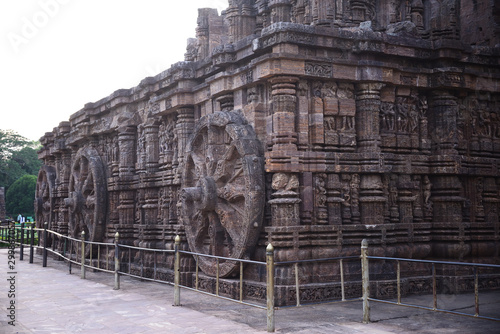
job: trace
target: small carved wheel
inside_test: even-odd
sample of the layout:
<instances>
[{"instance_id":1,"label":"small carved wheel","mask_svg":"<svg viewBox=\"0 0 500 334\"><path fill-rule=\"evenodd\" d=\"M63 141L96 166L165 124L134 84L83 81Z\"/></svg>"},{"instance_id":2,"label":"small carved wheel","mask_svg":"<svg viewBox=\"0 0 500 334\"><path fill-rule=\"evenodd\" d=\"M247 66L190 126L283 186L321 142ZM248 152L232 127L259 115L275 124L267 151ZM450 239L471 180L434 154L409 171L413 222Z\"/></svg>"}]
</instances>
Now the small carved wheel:
<instances>
[{"instance_id":1,"label":"small carved wheel","mask_svg":"<svg viewBox=\"0 0 500 334\"><path fill-rule=\"evenodd\" d=\"M69 208L69 230L71 235L75 238L81 238L81 231L85 231L86 236L86 240L98 242L102 240L105 227L105 222L107 206L107 191L104 167L97 151L92 148L88 147L80 149L76 155L71 170L69 185L69 198L65 198L65 203Z\"/></svg>"},{"instance_id":2,"label":"small carved wheel","mask_svg":"<svg viewBox=\"0 0 500 334\"><path fill-rule=\"evenodd\" d=\"M263 161L260 144L252 127L246 123L243 117L238 112L218 112L201 118L187 147L183 178L183 188L181 194L182 207L181 211L189 247L194 252L238 259L249 258L258 239L262 222L265 200L264 196L265 190L264 184ZM239 262L220 260L219 261L219 277L226 277L239 272ZM208 275L215 276L217 272L217 259L199 256L199 267Z\"/></svg>"},{"instance_id":3,"label":"small carved wheel","mask_svg":"<svg viewBox=\"0 0 500 334\"><path fill-rule=\"evenodd\" d=\"M43 165L38 174L35 195L35 201L34 205L35 209L35 216L37 227L43 228L45 222L52 223L54 219L53 214L54 216L53 208L54 210L53 199L53 192L55 185L56 172L54 167Z\"/></svg>"}]
</instances>

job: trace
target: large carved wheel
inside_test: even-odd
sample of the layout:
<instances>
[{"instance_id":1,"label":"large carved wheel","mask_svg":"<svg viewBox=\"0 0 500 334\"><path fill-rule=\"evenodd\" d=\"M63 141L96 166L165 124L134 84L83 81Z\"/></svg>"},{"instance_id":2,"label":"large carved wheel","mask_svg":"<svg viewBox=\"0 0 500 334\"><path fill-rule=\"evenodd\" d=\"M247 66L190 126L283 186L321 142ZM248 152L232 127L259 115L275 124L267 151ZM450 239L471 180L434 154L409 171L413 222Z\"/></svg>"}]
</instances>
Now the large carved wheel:
<instances>
[{"instance_id":1,"label":"large carved wheel","mask_svg":"<svg viewBox=\"0 0 500 334\"><path fill-rule=\"evenodd\" d=\"M81 238L81 231L85 231L86 236L86 240L98 242L102 240L105 228L107 205L107 189L104 166L98 153L95 149L88 147L79 150L73 160L69 183L69 198L65 199L65 203L69 208L69 233L75 238Z\"/></svg>"},{"instance_id":2,"label":"large carved wheel","mask_svg":"<svg viewBox=\"0 0 500 334\"><path fill-rule=\"evenodd\" d=\"M54 167L45 165L43 165L39 171L37 181L35 193L35 200L34 204L35 212L35 219L37 226L43 228L45 222L52 223L54 219L54 201L53 192L55 188L56 171Z\"/></svg>"},{"instance_id":3,"label":"large carved wheel","mask_svg":"<svg viewBox=\"0 0 500 334\"><path fill-rule=\"evenodd\" d=\"M190 250L199 253L240 259L249 258L258 239L263 217L265 198L263 160L259 142L252 127L246 123L238 112L218 112L201 118L187 146L183 176L183 188L181 194L182 207L181 211ZM239 270L239 262L219 260L219 277L231 276ZM201 270L208 275L215 276L217 269L216 259L199 256L199 263Z\"/></svg>"}]
</instances>

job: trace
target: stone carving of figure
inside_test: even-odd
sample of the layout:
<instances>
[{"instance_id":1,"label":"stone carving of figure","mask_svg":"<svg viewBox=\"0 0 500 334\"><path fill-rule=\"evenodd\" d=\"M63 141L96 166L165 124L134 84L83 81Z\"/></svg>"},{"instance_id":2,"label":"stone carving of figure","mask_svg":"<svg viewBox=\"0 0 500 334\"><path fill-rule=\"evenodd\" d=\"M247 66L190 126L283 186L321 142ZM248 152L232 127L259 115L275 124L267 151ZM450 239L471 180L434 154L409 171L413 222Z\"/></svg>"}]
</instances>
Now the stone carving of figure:
<instances>
[{"instance_id":1,"label":"stone carving of figure","mask_svg":"<svg viewBox=\"0 0 500 334\"><path fill-rule=\"evenodd\" d=\"M408 132L409 128L409 108L404 98L400 97L398 97L396 103L397 116L398 126L398 130L401 132Z\"/></svg>"},{"instance_id":2,"label":"stone carving of figure","mask_svg":"<svg viewBox=\"0 0 500 334\"><path fill-rule=\"evenodd\" d=\"M325 187L326 179L326 174L322 173L316 177L315 184L315 192L316 206L324 206L326 205L327 195L326 197L327 192Z\"/></svg>"},{"instance_id":3,"label":"stone carving of figure","mask_svg":"<svg viewBox=\"0 0 500 334\"><path fill-rule=\"evenodd\" d=\"M344 116L342 119L342 126L341 130L344 131L350 131L354 129L354 117L352 116Z\"/></svg>"},{"instance_id":4,"label":"stone carving of figure","mask_svg":"<svg viewBox=\"0 0 500 334\"><path fill-rule=\"evenodd\" d=\"M399 4L400 1L398 0L390 0L389 3L388 11L389 15L389 23L395 23L400 22Z\"/></svg>"},{"instance_id":5,"label":"stone carving of figure","mask_svg":"<svg viewBox=\"0 0 500 334\"><path fill-rule=\"evenodd\" d=\"M423 177L423 194L425 211L425 215L429 221L433 214L433 204L431 200L430 201L431 195L431 191L432 185L428 176L426 175L424 176Z\"/></svg>"},{"instance_id":6,"label":"stone carving of figure","mask_svg":"<svg viewBox=\"0 0 500 334\"><path fill-rule=\"evenodd\" d=\"M490 113L491 127L491 131L493 138L497 139L500 138L500 118L497 111L495 110L494 110Z\"/></svg>"},{"instance_id":7,"label":"stone carving of figure","mask_svg":"<svg viewBox=\"0 0 500 334\"><path fill-rule=\"evenodd\" d=\"M250 103L257 103L259 99L257 91L257 87L254 86L247 89L247 102Z\"/></svg>"},{"instance_id":8,"label":"stone carving of figure","mask_svg":"<svg viewBox=\"0 0 500 334\"><path fill-rule=\"evenodd\" d=\"M169 204L170 204L167 191L164 187L164 189L160 189L158 202L159 202L158 218L158 222L165 224L168 222L169 214Z\"/></svg>"},{"instance_id":9,"label":"stone carving of figure","mask_svg":"<svg viewBox=\"0 0 500 334\"><path fill-rule=\"evenodd\" d=\"M280 193L294 191L299 188L299 183L298 178L296 175L281 173L277 173L273 175L272 184L272 189L276 190L277 193Z\"/></svg>"},{"instance_id":10,"label":"stone carving of figure","mask_svg":"<svg viewBox=\"0 0 500 334\"><path fill-rule=\"evenodd\" d=\"M385 130L392 131L394 131L395 117L394 105L392 103L386 102L382 102L380 110L381 114L381 128Z\"/></svg>"},{"instance_id":11,"label":"stone carving of figure","mask_svg":"<svg viewBox=\"0 0 500 334\"><path fill-rule=\"evenodd\" d=\"M359 208L359 196L360 178L358 174L353 174L351 180L350 184L351 192L351 202L353 218L360 215Z\"/></svg>"},{"instance_id":12,"label":"stone carving of figure","mask_svg":"<svg viewBox=\"0 0 500 334\"><path fill-rule=\"evenodd\" d=\"M140 124L137 129L137 137L138 135L137 144L137 169L140 170L144 168L145 168L146 156L145 135L144 128L143 124Z\"/></svg>"},{"instance_id":13,"label":"stone carving of figure","mask_svg":"<svg viewBox=\"0 0 500 334\"><path fill-rule=\"evenodd\" d=\"M492 133L490 114L487 110L485 106L480 104L480 107L478 111L478 115L479 127L482 135L489 137L491 137Z\"/></svg>"},{"instance_id":14,"label":"stone carving of figure","mask_svg":"<svg viewBox=\"0 0 500 334\"><path fill-rule=\"evenodd\" d=\"M417 131L419 123L419 114L417 110L417 106L412 104L413 105L409 105L409 129L411 133L415 133Z\"/></svg>"},{"instance_id":15,"label":"stone carving of figure","mask_svg":"<svg viewBox=\"0 0 500 334\"><path fill-rule=\"evenodd\" d=\"M428 108L428 104L426 96L422 95L418 97L418 104L417 104L420 116L422 118L426 117Z\"/></svg>"},{"instance_id":16,"label":"stone carving of figure","mask_svg":"<svg viewBox=\"0 0 500 334\"><path fill-rule=\"evenodd\" d=\"M159 153L161 154L165 154L166 150L166 146L167 136L166 126L164 122L162 122L159 127L159 133L158 131L159 141Z\"/></svg>"},{"instance_id":17,"label":"stone carving of figure","mask_svg":"<svg viewBox=\"0 0 500 334\"><path fill-rule=\"evenodd\" d=\"M335 122L335 118L333 117L325 117L325 126L326 130L330 130L332 131L336 129Z\"/></svg>"},{"instance_id":18,"label":"stone carving of figure","mask_svg":"<svg viewBox=\"0 0 500 334\"><path fill-rule=\"evenodd\" d=\"M338 86L337 95L339 99L350 99L354 98L354 89L353 84L345 83L339 83Z\"/></svg>"},{"instance_id":19,"label":"stone carving of figure","mask_svg":"<svg viewBox=\"0 0 500 334\"><path fill-rule=\"evenodd\" d=\"M426 206L430 203L431 191L432 185L428 176L426 174L423 178L423 189L424 199L424 203Z\"/></svg>"}]
</instances>

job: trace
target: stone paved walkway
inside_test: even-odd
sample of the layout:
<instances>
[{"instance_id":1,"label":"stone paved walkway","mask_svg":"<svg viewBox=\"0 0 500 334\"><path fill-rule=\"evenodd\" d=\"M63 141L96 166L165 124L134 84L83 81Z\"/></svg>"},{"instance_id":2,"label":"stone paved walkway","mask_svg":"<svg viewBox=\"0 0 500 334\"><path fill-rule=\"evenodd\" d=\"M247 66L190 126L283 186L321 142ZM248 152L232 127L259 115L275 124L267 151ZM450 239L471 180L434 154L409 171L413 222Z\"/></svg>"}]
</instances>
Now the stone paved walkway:
<instances>
[{"instance_id":1,"label":"stone paved walkway","mask_svg":"<svg viewBox=\"0 0 500 334\"><path fill-rule=\"evenodd\" d=\"M121 290L113 290L114 279L112 274L87 272L87 279L81 280L78 269L69 275L66 263L49 259L47 268L42 268L40 255L36 257L33 264L29 264L25 255L25 261L16 260L15 274L16 312L15 327L8 325L9 289L7 259L7 249L0 249L0 333L188 333L266 333L266 311L183 290L181 296L182 307L173 307L173 286L122 277ZM280 309L276 311L276 333L406 333L500 333L500 322L496 322L389 305L372 302L372 324L362 324L361 302L351 302L340 304L328 304L309 307ZM469 295L441 296L439 306L454 308L466 312L472 312L473 296ZM481 311L486 315L500 317L500 291L481 294ZM412 297L411 302L427 304L431 301L430 296Z\"/></svg>"}]
</instances>

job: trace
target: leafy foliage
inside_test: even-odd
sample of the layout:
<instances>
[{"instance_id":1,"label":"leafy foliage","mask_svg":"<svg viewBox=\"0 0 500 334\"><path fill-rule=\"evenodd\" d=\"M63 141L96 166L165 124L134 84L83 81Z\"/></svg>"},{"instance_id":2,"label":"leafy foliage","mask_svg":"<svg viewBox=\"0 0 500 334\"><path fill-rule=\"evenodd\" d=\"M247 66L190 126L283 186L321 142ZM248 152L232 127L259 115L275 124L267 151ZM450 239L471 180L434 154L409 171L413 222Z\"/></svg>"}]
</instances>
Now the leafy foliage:
<instances>
[{"instance_id":1,"label":"leafy foliage","mask_svg":"<svg viewBox=\"0 0 500 334\"><path fill-rule=\"evenodd\" d=\"M7 189L18 179L25 174L37 175L41 165L36 152L39 146L39 143L30 141L27 139L10 130L0 130L0 187L5 187Z\"/></svg>"},{"instance_id":2,"label":"leafy foliage","mask_svg":"<svg viewBox=\"0 0 500 334\"><path fill-rule=\"evenodd\" d=\"M9 159L13 152L17 151L26 146L30 144L30 141L26 138L18 134L12 130L0 130L0 160L5 160Z\"/></svg>"},{"instance_id":3,"label":"leafy foliage","mask_svg":"<svg viewBox=\"0 0 500 334\"><path fill-rule=\"evenodd\" d=\"M17 215L19 212L27 215L33 215L33 206L36 183L36 176L41 166L41 162L38 160L37 151L40 144L29 140L11 130L0 130L0 187L5 187L6 193L6 209L8 214ZM17 187L12 188L17 182L21 182L15 186ZM23 176L31 176L29 179Z\"/></svg>"},{"instance_id":4,"label":"leafy foliage","mask_svg":"<svg viewBox=\"0 0 500 334\"><path fill-rule=\"evenodd\" d=\"M6 194L6 208L7 212L15 214L20 213L25 216L34 216L34 202L37 177L33 175L25 174L11 185L8 190Z\"/></svg>"}]
</instances>

